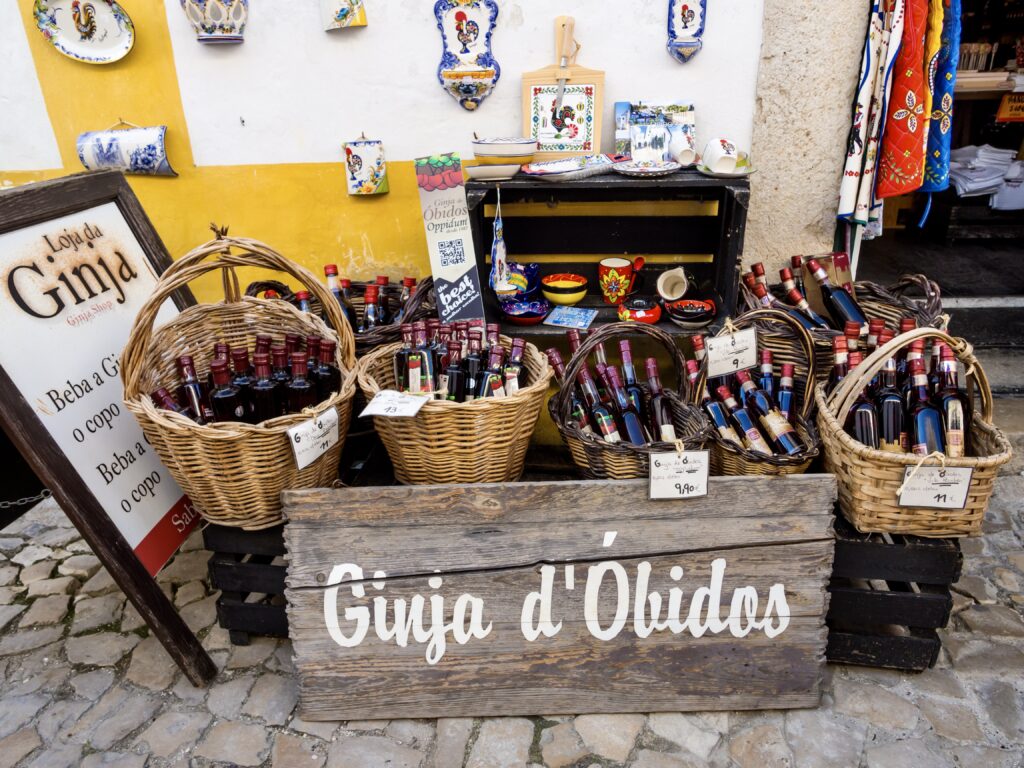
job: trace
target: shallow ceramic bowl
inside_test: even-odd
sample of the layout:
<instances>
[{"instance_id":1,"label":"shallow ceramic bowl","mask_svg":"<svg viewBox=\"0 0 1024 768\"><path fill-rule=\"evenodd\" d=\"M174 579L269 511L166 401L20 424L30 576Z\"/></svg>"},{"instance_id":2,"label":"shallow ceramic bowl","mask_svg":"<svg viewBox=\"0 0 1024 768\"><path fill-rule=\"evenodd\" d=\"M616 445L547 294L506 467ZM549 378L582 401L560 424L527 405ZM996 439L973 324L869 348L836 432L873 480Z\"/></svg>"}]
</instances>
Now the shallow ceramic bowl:
<instances>
[{"instance_id":1,"label":"shallow ceramic bowl","mask_svg":"<svg viewBox=\"0 0 1024 768\"><path fill-rule=\"evenodd\" d=\"M488 155L476 154L473 163L479 166L495 166L515 164L521 166L531 164L535 157L535 153L525 153L520 155Z\"/></svg>"},{"instance_id":2,"label":"shallow ceramic bowl","mask_svg":"<svg viewBox=\"0 0 1024 768\"><path fill-rule=\"evenodd\" d=\"M501 311L509 322L516 325L526 326L540 324L551 310L551 304L545 300L536 300L534 301L504 301L500 302Z\"/></svg>"},{"instance_id":3,"label":"shallow ceramic bowl","mask_svg":"<svg viewBox=\"0 0 1024 768\"><path fill-rule=\"evenodd\" d=\"M501 138L479 138L472 141L474 153L478 157L515 157L534 154L538 146L537 140L529 138L519 137L508 138L504 137Z\"/></svg>"},{"instance_id":4,"label":"shallow ceramic bowl","mask_svg":"<svg viewBox=\"0 0 1024 768\"><path fill-rule=\"evenodd\" d=\"M478 164L474 161L463 161L463 170L467 177L472 180L485 181L497 181L510 179L519 172L521 165L517 164L485 165Z\"/></svg>"},{"instance_id":5,"label":"shallow ceramic bowl","mask_svg":"<svg viewBox=\"0 0 1024 768\"><path fill-rule=\"evenodd\" d=\"M655 299L647 297L633 297L618 305L618 316L621 321L630 321L651 324L655 324L661 319L662 313L661 307Z\"/></svg>"},{"instance_id":6,"label":"shallow ceramic bowl","mask_svg":"<svg viewBox=\"0 0 1024 768\"><path fill-rule=\"evenodd\" d=\"M571 273L560 273L546 276L541 279L541 289L545 298L552 303L565 306L573 306L581 301L586 296L588 281L584 276Z\"/></svg>"},{"instance_id":7,"label":"shallow ceramic bowl","mask_svg":"<svg viewBox=\"0 0 1024 768\"><path fill-rule=\"evenodd\" d=\"M664 302L665 310L670 320L681 328L693 330L703 328L710 324L716 316L716 305L713 299L682 299L670 302Z\"/></svg>"}]
</instances>

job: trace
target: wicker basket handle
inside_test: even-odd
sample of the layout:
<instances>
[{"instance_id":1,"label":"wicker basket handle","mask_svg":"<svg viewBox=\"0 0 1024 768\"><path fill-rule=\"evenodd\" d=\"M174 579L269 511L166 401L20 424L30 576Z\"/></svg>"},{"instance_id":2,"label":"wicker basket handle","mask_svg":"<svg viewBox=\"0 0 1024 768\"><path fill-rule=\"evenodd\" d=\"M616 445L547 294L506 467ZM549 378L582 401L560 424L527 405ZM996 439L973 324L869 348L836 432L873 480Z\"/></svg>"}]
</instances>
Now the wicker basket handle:
<instances>
[{"instance_id":1,"label":"wicker basket handle","mask_svg":"<svg viewBox=\"0 0 1024 768\"><path fill-rule=\"evenodd\" d=\"M311 272L285 258L265 244L251 239L224 237L200 246L172 264L160 277L155 291L140 310L122 355L121 373L125 388L125 398L130 400L138 396L145 363L146 351L152 338L156 317L165 300L175 292L197 278L219 269L224 271L226 301L242 300L234 267L258 267L286 273L299 281L315 294L328 316L329 324L335 328L339 338L339 356L348 369L353 369L355 364L355 343L353 333L333 296ZM231 253L232 247L242 253Z\"/></svg>"},{"instance_id":2,"label":"wicker basket handle","mask_svg":"<svg viewBox=\"0 0 1024 768\"><path fill-rule=\"evenodd\" d=\"M768 321L786 323L793 329L800 343L807 361L807 371L802 402L801 418L806 419L808 413L813 406L816 362L814 350L814 342L806 328L787 312L775 309L763 308L744 313L734 321L726 321L734 328L741 330L752 326L756 328L759 321ZM707 370L707 361L702 368L702 382L706 384ZM719 336L729 330L727 325L719 334Z\"/></svg>"},{"instance_id":3,"label":"wicker basket handle","mask_svg":"<svg viewBox=\"0 0 1024 768\"><path fill-rule=\"evenodd\" d=\"M664 331L652 325L635 322L618 322L607 324L587 336L567 365L563 383L555 397L555 410L564 424L570 418L572 384L585 364L588 357L600 344L616 336L638 333L649 336L660 343L668 350L673 360L681 400L688 401L688 381L684 356L672 337Z\"/></svg>"},{"instance_id":4,"label":"wicker basket handle","mask_svg":"<svg viewBox=\"0 0 1024 768\"><path fill-rule=\"evenodd\" d=\"M967 368L968 386L974 381L980 398L982 419L989 424L992 420L993 404L992 395L988 379L970 344L963 339L955 338L940 330L932 328L918 328L899 336L876 350L858 366L852 374L846 376L840 384L829 396L826 401L834 417L838 418L849 410L860 392L883 367L888 358L915 340L929 338L943 341L950 346Z\"/></svg>"}]
</instances>

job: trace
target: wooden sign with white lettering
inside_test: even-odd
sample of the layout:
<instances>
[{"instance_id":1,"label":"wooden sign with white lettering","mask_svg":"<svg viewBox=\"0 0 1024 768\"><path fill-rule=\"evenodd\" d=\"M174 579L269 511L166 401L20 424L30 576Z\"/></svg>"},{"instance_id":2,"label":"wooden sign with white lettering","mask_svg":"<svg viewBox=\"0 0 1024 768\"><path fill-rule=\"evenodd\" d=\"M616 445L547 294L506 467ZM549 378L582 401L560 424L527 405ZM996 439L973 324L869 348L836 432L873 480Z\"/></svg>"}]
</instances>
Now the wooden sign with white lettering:
<instances>
[{"instance_id":1,"label":"wooden sign with white lettering","mask_svg":"<svg viewBox=\"0 0 1024 768\"><path fill-rule=\"evenodd\" d=\"M647 481L533 482L488 485L379 487L285 492L288 617L299 675L301 715L310 720L446 717L814 707L819 703L826 637L827 584L833 559L832 512L837 487L832 475L710 478L708 496L681 501L649 501Z\"/></svg>"}]
</instances>

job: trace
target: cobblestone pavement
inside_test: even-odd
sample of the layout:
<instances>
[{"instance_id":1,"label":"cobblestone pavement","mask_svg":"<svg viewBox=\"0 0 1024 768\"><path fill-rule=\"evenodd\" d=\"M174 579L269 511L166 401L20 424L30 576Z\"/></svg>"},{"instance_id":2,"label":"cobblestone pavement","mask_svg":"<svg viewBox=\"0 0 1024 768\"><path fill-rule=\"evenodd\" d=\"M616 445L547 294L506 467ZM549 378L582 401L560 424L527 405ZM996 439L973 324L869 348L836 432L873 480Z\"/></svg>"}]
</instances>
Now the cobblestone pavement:
<instances>
[{"instance_id":1,"label":"cobblestone pavement","mask_svg":"<svg viewBox=\"0 0 1024 768\"><path fill-rule=\"evenodd\" d=\"M296 712L297 693L289 642L258 638L248 647L231 647L226 632L215 625L215 600L206 581L206 554L195 536L157 579L214 658L221 673L209 690L195 689L184 679L56 505L47 501L0 534L0 766L27 768L128 768L176 766L307 766L314 768L503 768L507 766L598 768L775 768L1018 768L1024 764L1024 555L1024 475L1001 477L983 538L964 542L966 572L956 588L954 621L943 634L944 648L938 667L918 676L854 667L829 667L821 709L789 712L640 715L315 723L301 721Z\"/></svg>"}]
</instances>

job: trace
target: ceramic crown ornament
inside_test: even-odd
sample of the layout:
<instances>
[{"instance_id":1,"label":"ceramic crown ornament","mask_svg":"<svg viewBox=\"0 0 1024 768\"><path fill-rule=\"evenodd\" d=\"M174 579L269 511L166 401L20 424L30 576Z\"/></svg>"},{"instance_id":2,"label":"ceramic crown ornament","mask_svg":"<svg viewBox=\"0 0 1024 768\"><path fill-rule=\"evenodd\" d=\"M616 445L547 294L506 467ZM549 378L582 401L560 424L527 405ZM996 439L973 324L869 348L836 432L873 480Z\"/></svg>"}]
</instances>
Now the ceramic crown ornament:
<instances>
[{"instance_id":1,"label":"ceramic crown ornament","mask_svg":"<svg viewBox=\"0 0 1024 768\"><path fill-rule=\"evenodd\" d=\"M197 40L202 43L242 43L244 39L244 31L248 16L248 0L181 0L182 6L197 35Z\"/></svg>"}]
</instances>

